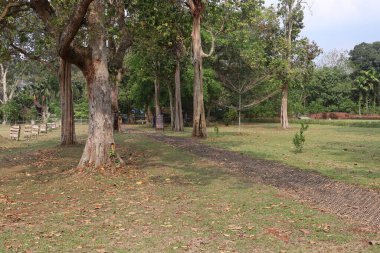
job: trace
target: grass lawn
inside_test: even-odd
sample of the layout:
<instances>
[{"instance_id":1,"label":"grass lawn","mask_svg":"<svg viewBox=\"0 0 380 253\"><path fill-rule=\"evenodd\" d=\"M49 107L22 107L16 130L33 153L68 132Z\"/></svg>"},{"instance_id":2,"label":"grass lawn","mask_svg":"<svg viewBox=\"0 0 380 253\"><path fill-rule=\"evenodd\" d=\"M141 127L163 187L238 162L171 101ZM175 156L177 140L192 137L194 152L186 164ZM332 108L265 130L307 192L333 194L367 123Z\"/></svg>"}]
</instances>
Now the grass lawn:
<instances>
[{"instance_id":1,"label":"grass lawn","mask_svg":"<svg viewBox=\"0 0 380 253\"><path fill-rule=\"evenodd\" d=\"M352 224L348 221L313 209L294 201L285 193L268 186L255 184L221 169L215 164L161 143L155 142L141 135L116 135L119 152L128 164L127 173L115 176L69 174L68 170L78 163L84 145L62 148L58 146L59 131L55 131L37 140L11 142L1 137L0 152L0 252L379 252L380 246L369 246L369 240L380 241L380 234L370 229ZM238 148L243 139L253 140L259 137L263 145L271 140L268 128L272 128L274 135L281 135L285 139L293 134L293 130L284 133L272 125L260 125L244 131L243 135L235 135L232 128L221 128L220 137L212 136L207 142L213 141L222 146L231 143ZM85 139L85 125L77 128L79 140L83 143ZM314 129L310 129L305 152L310 152L311 138ZM285 154L292 156L290 141L288 139ZM0 135L6 136L6 129L0 127Z\"/></svg>"},{"instance_id":2,"label":"grass lawn","mask_svg":"<svg viewBox=\"0 0 380 253\"><path fill-rule=\"evenodd\" d=\"M288 130L283 130L279 128L279 124L249 124L243 125L241 133L239 135L237 126L219 126L219 134L214 133L214 127L208 128L209 137L202 142L226 149L245 153L255 157L279 161L303 169L314 170L332 178L354 184L375 188L380 188L380 128L372 128L341 126L321 125L310 125L309 130L305 132L306 140L303 153L296 153L292 141L295 134L299 129L300 125L296 124L291 125L292 128ZM186 128L185 133L174 133L166 130L165 134L190 137L191 133L191 128Z\"/></svg>"}]
</instances>

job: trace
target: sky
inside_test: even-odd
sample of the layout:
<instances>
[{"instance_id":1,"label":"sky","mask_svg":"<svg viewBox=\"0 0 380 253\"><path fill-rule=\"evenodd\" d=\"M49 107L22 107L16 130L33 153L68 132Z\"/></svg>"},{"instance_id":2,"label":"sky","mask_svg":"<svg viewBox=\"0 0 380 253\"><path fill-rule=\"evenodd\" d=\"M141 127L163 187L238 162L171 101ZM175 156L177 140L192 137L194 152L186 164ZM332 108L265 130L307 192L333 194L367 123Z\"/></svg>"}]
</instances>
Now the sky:
<instances>
[{"instance_id":1,"label":"sky","mask_svg":"<svg viewBox=\"0 0 380 253\"><path fill-rule=\"evenodd\" d=\"M305 27L301 34L315 41L323 50L326 53L334 49L343 50L352 50L354 46L363 42L370 43L380 40L380 0L305 0L309 7L305 7L305 17L304 21ZM277 0L266 0L266 5L273 3L277 3Z\"/></svg>"}]
</instances>

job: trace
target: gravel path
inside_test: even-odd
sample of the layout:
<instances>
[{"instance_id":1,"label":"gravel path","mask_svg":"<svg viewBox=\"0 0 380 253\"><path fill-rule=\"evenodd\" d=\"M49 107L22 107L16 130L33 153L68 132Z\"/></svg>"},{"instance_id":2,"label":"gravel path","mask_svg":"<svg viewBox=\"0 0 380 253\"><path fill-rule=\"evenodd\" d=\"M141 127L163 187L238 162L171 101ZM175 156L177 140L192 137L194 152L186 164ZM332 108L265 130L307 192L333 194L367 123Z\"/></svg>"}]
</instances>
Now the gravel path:
<instances>
[{"instance_id":1,"label":"gravel path","mask_svg":"<svg viewBox=\"0 0 380 253\"><path fill-rule=\"evenodd\" d=\"M201 143L195 139L187 138L165 136L161 134L144 132L143 134L155 140L162 142L216 162L229 170L251 178L257 182L271 185L279 189L285 190L300 200L309 202L314 206L326 211L332 213L345 217L369 226L380 228L380 192L376 190L368 189L335 181L331 179L314 172L305 171L273 161L258 159L239 153L216 148Z\"/></svg>"}]
</instances>

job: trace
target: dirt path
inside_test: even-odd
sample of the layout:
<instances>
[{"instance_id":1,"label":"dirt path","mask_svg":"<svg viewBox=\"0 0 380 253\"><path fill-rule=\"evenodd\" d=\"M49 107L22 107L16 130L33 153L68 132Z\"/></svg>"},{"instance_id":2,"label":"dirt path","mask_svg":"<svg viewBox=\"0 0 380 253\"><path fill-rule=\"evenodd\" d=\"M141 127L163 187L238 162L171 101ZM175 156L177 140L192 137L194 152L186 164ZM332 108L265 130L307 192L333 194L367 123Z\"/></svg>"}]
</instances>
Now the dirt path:
<instances>
[{"instance_id":1,"label":"dirt path","mask_svg":"<svg viewBox=\"0 0 380 253\"><path fill-rule=\"evenodd\" d=\"M131 131L146 135L155 140L163 142L175 147L180 148L201 157L209 159L217 163L231 171L238 173L250 178L259 183L268 184L280 189L285 190L300 200L309 202L314 206L322 210L339 215L370 226L380 228L380 192L375 190L368 189L335 181L314 172L305 171L282 164L278 162L252 158L252 157L235 152L220 149L203 144L194 139L175 137L171 137L160 134L155 134L133 130Z\"/></svg>"}]
</instances>

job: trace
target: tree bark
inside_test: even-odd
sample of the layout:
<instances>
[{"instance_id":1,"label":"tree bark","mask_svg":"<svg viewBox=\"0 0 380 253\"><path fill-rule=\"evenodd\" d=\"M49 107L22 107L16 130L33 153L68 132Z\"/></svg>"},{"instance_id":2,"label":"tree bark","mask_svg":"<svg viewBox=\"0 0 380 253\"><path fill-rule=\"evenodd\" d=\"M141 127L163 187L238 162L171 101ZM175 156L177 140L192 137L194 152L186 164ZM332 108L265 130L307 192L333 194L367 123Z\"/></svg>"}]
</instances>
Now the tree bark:
<instances>
[{"instance_id":1,"label":"tree bark","mask_svg":"<svg viewBox=\"0 0 380 253\"><path fill-rule=\"evenodd\" d=\"M168 85L169 101L170 110L171 124L171 129L174 130L175 123L174 122L174 118L175 110L174 112L173 94L171 85Z\"/></svg>"},{"instance_id":2,"label":"tree bark","mask_svg":"<svg viewBox=\"0 0 380 253\"><path fill-rule=\"evenodd\" d=\"M61 145L65 146L66 145L72 145L76 143L75 124L74 120L73 99L71 80L71 64L60 57L59 80L60 84L61 102L61 109L62 113L61 114Z\"/></svg>"},{"instance_id":3,"label":"tree bark","mask_svg":"<svg viewBox=\"0 0 380 253\"><path fill-rule=\"evenodd\" d=\"M155 104L155 110L156 124L155 128L158 129L157 126L157 118L160 114L161 116L160 102L159 104L160 88L160 84L159 79L156 73L155 82L154 80L155 90L155 94L154 98Z\"/></svg>"},{"instance_id":4,"label":"tree bark","mask_svg":"<svg viewBox=\"0 0 380 253\"><path fill-rule=\"evenodd\" d=\"M294 16L295 7L302 2L298 0L296 1L290 1L286 2L287 8L285 28L286 44L286 73L285 82L282 88L282 92L281 115L281 128L285 129L289 128L288 113L288 97L289 83L291 64L292 41L293 26L295 21Z\"/></svg>"},{"instance_id":5,"label":"tree bark","mask_svg":"<svg viewBox=\"0 0 380 253\"><path fill-rule=\"evenodd\" d=\"M149 125L152 123L153 115L153 114L149 105L149 102L147 102L147 104L145 106L145 112L146 124Z\"/></svg>"},{"instance_id":6,"label":"tree bark","mask_svg":"<svg viewBox=\"0 0 380 253\"><path fill-rule=\"evenodd\" d=\"M238 114L238 129L240 134L241 132L241 117L242 101L242 97L241 99L242 95L240 93L239 95L239 99Z\"/></svg>"},{"instance_id":7,"label":"tree bark","mask_svg":"<svg viewBox=\"0 0 380 253\"><path fill-rule=\"evenodd\" d=\"M193 99L193 128L192 137L207 137L206 121L204 105L203 96L203 74L202 57L201 34L201 13L196 14L198 15L193 14L193 25L192 36L193 50L194 72L194 76Z\"/></svg>"},{"instance_id":8,"label":"tree bark","mask_svg":"<svg viewBox=\"0 0 380 253\"><path fill-rule=\"evenodd\" d=\"M7 70L9 69L5 68L1 63L0 65L0 69L1 81L3 89L3 97L1 101L4 105L8 102L7 85ZM4 112L3 115L3 120L2 124L5 125L7 124L7 116Z\"/></svg>"},{"instance_id":9,"label":"tree bark","mask_svg":"<svg viewBox=\"0 0 380 253\"><path fill-rule=\"evenodd\" d=\"M79 165L80 167L87 166L93 166L96 168L103 168L108 165L123 164L123 162L115 151L115 143L113 133L113 126L112 122L113 118L111 112L111 86L109 80L109 74L107 60L107 50L105 42L105 31L103 18L104 12L104 6L101 0L95 0L90 6L88 20L90 32L92 31L89 45L92 49L90 55L90 59L87 59L87 64L83 71L88 85L89 105L89 122L88 137Z\"/></svg>"},{"instance_id":10,"label":"tree bark","mask_svg":"<svg viewBox=\"0 0 380 253\"><path fill-rule=\"evenodd\" d=\"M119 92L119 88L121 83L123 72L122 74L122 69L119 69L116 74L117 75L113 77L112 80L114 80L114 85L112 86L111 93L111 104L113 120L113 130L119 131L120 128L119 123L118 116L119 118L119 106L118 102Z\"/></svg>"},{"instance_id":11,"label":"tree bark","mask_svg":"<svg viewBox=\"0 0 380 253\"><path fill-rule=\"evenodd\" d=\"M281 125L284 130L285 129L289 128L288 115L288 86L289 85L285 84L282 90L282 95L281 112L281 117L280 115Z\"/></svg>"},{"instance_id":12,"label":"tree bark","mask_svg":"<svg viewBox=\"0 0 380 253\"><path fill-rule=\"evenodd\" d=\"M178 59L176 63L175 80L175 105L174 110L175 114L174 119L174 130L178 132L179 131L184 131L184 126L182 110L181 90L180 71L180 63Z\"/></svg>"}]
</instances>

